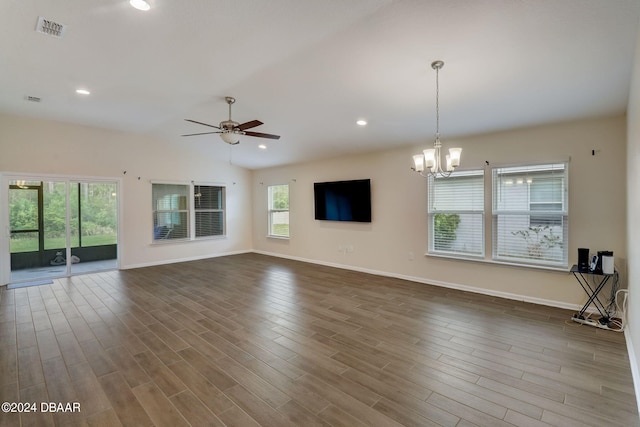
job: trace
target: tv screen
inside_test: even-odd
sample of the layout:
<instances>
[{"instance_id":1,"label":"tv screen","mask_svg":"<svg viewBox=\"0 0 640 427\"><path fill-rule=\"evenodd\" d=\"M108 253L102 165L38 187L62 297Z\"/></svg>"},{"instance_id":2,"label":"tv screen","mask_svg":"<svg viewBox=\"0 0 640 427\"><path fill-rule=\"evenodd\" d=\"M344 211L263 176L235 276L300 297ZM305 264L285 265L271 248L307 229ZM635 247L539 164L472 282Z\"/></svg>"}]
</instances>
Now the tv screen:
<instances>
[{"instance_id":1,"label":"tv screen","mask_svg":"<svg viewBox=\"0 0 640 427\"><path fill-rule=\"evenodd\" d=\"M341 221L364 222L371 222L371 200L370 179L328 182L314 183L315 220Z\"/></svg>"}]
</instances>

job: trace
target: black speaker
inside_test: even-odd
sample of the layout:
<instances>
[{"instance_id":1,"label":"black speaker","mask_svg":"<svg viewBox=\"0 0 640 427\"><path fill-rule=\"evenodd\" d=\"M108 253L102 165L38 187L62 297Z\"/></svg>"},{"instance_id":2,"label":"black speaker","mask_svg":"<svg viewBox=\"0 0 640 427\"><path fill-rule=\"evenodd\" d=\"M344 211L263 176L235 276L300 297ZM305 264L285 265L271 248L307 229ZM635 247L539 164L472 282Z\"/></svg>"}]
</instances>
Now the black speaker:
<instances>
[{"instance_id":1,"label":"black speaker","mask_svg":"<svg viewBox=\"0 0 640 427\"><path fill-rule=\"evenodd\" d=\"M579 270L584 271L589 270L589 249L587 248L578 248L578 268Z\"/></svg>"}]
</instances>

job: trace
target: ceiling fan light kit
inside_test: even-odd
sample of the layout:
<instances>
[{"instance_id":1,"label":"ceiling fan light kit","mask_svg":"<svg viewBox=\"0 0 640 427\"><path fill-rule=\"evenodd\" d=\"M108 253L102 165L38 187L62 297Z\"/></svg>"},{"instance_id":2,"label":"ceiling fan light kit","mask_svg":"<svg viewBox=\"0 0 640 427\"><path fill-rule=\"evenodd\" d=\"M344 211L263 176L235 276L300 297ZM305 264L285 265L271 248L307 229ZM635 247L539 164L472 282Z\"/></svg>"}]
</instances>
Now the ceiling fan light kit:
<instances>
[{"instance_id":1,"label":"ceiling fan light kit","mask_svg":"<svg viewBox=\"0 0 640 427\"><path fill-rule=\"evenodd\" d=\"M220 134L221 139L225 142L231 145L235 145L239 144L239 135L231 131L225 131Z\"/></svg>"},{"instance_id":2,"label":"ceiling fan light kit","mask_svg":"<svg viewBox=\"0 0 640 427\"><path fill-rule=\"evenodd\" d=\"M250 129L264 124L258 120L254 120L240 124L232 119L231 105L235 103L235 98L227 96L225 100L229 107L229 119L224 121L220 122L219 126L209 124L189 119L185 119L186 121L218 129L218 131L181 135L184 136L192 136L210 134L220 134L221 139L225 142L231 145L237 145L240 141L240 136L244 135L262 138L274 139L276 140L280 138L280 136L258 132L248 131L245 129Z\"/></svg>"},{"instance_id":3,"label":"ceiling fan light kit","mask_svg":"<svg viewBox=\"0 0 640 427\"><path fill-rule=\"evenodd\" d=\"M413 155L414 168L411 168L425 178L430 176L446 178L450 176L455 169L460 163L462 148L450 148L449 153L445 158L445 169L442 168L441 152L442 144L440 140L439 125L439 71L444 67L444 62L440 60L433 61L431 66L436 72L436 131L435 135L434 148L423 150L422 154ZM425 175L425 168L427 171Z\"/></svg>"}]
</instances>

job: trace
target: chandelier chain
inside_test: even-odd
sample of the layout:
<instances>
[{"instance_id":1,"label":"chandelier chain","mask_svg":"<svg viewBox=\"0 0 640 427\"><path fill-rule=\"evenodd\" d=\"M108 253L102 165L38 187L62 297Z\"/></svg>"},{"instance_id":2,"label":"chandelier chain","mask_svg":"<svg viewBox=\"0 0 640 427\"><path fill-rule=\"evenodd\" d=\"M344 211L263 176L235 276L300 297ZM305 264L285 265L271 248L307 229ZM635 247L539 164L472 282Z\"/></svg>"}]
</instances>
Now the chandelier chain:
<instances>
[{"instance_id":1,"label":"chandelier chain","mask_svg":"<svg viewBox=\"0 0 640 427\"><path fill-rule=\"evenodd\" d=\"M439 140L440 135L439 130L439 71L440 67L436 67L436 140Z\"/></svg>"}]
</instances>

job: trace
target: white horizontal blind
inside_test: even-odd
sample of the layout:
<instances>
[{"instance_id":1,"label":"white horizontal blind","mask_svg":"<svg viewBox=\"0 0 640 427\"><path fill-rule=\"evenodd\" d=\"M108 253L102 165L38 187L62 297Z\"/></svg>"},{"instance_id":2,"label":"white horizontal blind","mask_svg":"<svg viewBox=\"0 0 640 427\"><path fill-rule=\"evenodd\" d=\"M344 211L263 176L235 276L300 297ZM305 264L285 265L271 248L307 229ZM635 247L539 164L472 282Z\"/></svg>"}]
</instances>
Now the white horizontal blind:
<instances>
[{"instance_id":1,"label":"white horizontal blind","mask_svg":"<svg viewBox=\"0 0 640 427\"><path fill-rule=\"evenodd\" d=\"M285 184L281 185L268 186L268 205L269 235L279 237L289 237L289 185Z\"/></svg>"},{"instance_id":2,"label":"white horizontal blind","mask_svg":"<svg viewBox=\"0 0 640 427\"><path fill-rule=\"evenodd\" d=\"M154 241L173 239L182 239L189 238L189 208L188 203L190 187L188 185L172 184L164 184L152 183L152 197L153 219L154 230L153 231Z\"/></svg>"},{"instance_id":3,"label":"white horizontal blind","mask_svg":"<svg viewBox=\"0 0 640 427\"><path fill-rule=\"evenodd\" d=\"M220 236L225 234L224 224L225 224L224 216L225 204L225 188L221 186L195 185L194 190L195 231L196 238L203 237Z\"/></svg>"},{"instance_id":4,"label":"white horizontal blind","mask_svg":"<svg viewBox=\"0 0 640 427\"><path fill-rule=\"evenodd\" d=\"M541 165L498 168L493 169L493 257L497 260L526 263L540 265L566 267L568 262L567 250L568 242L568 166L565 162Z\"/></svg>"},{"instance_id":5,"label":"white horizontal blind","mask_svg":"<svg viewBox=\"0 0 640 427\"><path fill-rule=\"evenodd\" d=\"M484 253L484 171L480 170L455 172L448 178L429 178L429 201L428 205L429 227L429 253L446 254L482 257Z\"/></svg>"}]
</instances>

